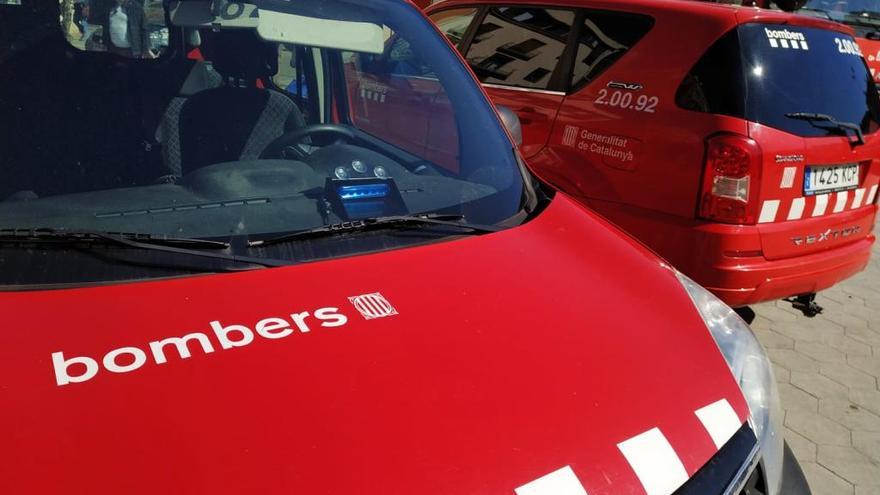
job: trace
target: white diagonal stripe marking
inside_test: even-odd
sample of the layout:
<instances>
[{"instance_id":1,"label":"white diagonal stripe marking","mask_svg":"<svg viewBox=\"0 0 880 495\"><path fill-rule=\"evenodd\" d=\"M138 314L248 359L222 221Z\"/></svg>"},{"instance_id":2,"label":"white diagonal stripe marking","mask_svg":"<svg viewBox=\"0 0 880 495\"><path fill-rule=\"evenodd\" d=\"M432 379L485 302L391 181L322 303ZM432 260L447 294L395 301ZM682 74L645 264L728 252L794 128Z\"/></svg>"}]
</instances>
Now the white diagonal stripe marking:
<instances>
[{"instance_id":1,"label":"white diagonal stripe marking","mask_svg":"<svg viewBox=\"0 0 880 495\"><path fill-rule=\"evenodd\" d=\"M771 38L769 40L771 47L776 48L778 47L778 44L776 40L777 39Z\"/></svg>"},{"instance_id":2,"label":"white diagonal stripe marking","mask_svg":"<svg viewBox=\"0 0 880 495\"><path fill-rule=\"evenodd\" d=\"M866 200L865 204L867 205L869 204L873 204L875 197L876 194L878 190L878 185L874 185L871 189Z\"/></svg>"},{"instance_id":3,"label":"white diagonal stripe marking","mask_svg":"<svg viewBox=\"0 0 880 495\"><path fill-rule=\"evenodd\" d=\"M853 201L851 205L851 209L855 209L860 207L864 198L865 190L863 187L854 191L854 197Z\"/></svg>"},{"instance_id":4,"label":"white diagonal stripe marking","mask_svg":"<svg viewBox=\"0 0 880 495\"><path fill-rule=\"evenodd\" d=\"M680 459L659 428L654 428L618 444L618 448L632 467L648 495L669 495L688 480L688 475Z\"/></svg>"},{"instance_id":5,"label":"white diagonal stripe marking","mask_svg":"<svg viewBox=\"0 0 880 495\"><path fill-rule=\"evenodd\" d=\"M550 473L524 485L514 490L517 495L588 495L586 491L573 471L568 465L558 470Z\"/></svg>"},{"instance_id":6,"label":"white diagonal stripe marking","mask_svg":"<svg viewBox=\"0 0 880 495\"><path fill-rule=\"evenodd\" d=\"M806 41L801 41L801 46L803 50L807 50L809 49L808 45Z\"/></svg>"},{"instance_id":7,"label":"white diagonal stripe marking","mask_svg":"<svg viewBox=\"0 0 880 495\"><path fill-rule=\"evenodd\" d=\"M742 425L735 411L726 399L722 399L695 411L695 413L709 434L717 448L720 449L739 429Z\"/></svg>"},{"instance_id":8,"label":"white diagonal stripe marking","mask_svg":"<svg viewBox=\"0 0 880 495\"><path fill-rule=\"evenodd\" d=\"M788 41L785 39L780 39L779 41L783 49L784 48L788 48L789 46Z\"/></svg>"},{"instance_id":9,"label":"white diagonal stripe marking","mask_svg":"<svg viewBox=\"0 0 880 495\"><path fill-rule=\"evenodd\" d=\"M782 180L780 184L780 188L785 189L794 187L793 186L797 170L797 167L785 167L783 173Z\"/></svg>"},{"instance_id":10,"label":"white diagonal stripe marking","mask_svg":"<svg viewBox=\"0 0 880 495\"><path fill-rule=\"evenodd\" d=\"M823 194L815 196L815 201L816 201L812 215L814 217L824 215L827 208L828 202L828 194Z\"/></svg>"},{"instance_id":11,"label":"white diagonal stripe marking","mask_svg":"<svg viewBox=\"0 0 880 495\"><path fill-rule=\"evenodd\" d=\"M833 213L838 213L843 211L846 206L848 199L848 191L843 191L837 193L835 205L833 209Z\"/></svg>"},{"instance_id":12,"label":"white diagonal stripe marking","mask_svg":"<svg viewBox=\"0 0 880 495\"><path fill-rule=\"evenodd\" d=\"M778 209L780 204L780 200L768 200L763 203L761 212L759 218L758 223L767 223L775 221Z\"/></svg>"},{"instance_id":13,"label":"white diagonal stripe marking","mask_svg":"<svg viewBox=\"0 0 880 495\"><path fill-rule=\"evenodd\" d=\"M794 220L802 218L806 200L802 197L794 199L791 205L787 219L788 220Z\"/></svg>"}]
</instances>

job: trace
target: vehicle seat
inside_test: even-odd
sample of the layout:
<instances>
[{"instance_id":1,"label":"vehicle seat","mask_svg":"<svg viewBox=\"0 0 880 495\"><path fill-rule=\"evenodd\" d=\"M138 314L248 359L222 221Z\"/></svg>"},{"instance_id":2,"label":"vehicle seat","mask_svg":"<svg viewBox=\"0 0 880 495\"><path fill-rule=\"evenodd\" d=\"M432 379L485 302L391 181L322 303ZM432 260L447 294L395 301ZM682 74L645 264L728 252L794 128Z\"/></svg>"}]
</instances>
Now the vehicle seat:
<instances>
[{"instance_id":1,"label":"vehicle seat","mask_svg":"<svg viewBox=\"0 0 880 495\"><path fill-rule=\"evenodd\" d=\"M181 111L188 98L202 91L219 87L222 83L222 77L213 68L212 64L201 60L193 61L187 61L193 64L187 77L176 96L171 99L162 117L155 136L155 141L161 145L163 160L168 173L160 179L159 182L174 182L182 176L180 133L179 125Z\"/></svg>"},{"instance_id":2,"label":"vehicle seat","mask_svg":"<svg viewBox=\"0 0 880 495\"><path fill-rule=\"evenodd\" d=\"M242 30L205 34L209 37L202 51L222 78L223 83L220 87L204 90L190 96L183 102L179 112L180 176L204 166L223 162L257 159L268 144L286 132L304 126L304 118L294 102L282 93L262 87L277 70L277 45L261 41L254 32Z\"/></svg>"}]
</instances>

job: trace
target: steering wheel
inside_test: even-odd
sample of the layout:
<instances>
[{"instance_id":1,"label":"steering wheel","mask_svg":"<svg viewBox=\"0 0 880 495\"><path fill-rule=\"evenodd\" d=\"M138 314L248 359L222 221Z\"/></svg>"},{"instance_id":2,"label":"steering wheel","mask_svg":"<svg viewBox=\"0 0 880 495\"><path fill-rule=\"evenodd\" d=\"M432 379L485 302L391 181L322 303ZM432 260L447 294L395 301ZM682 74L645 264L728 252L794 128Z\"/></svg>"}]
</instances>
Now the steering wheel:
<instances>
[{"instance_id":1,"label":"steering wheel","mask_svg":"<svg viewBox=\"0 0 880 495\"><path fill-rule=\"evenodd\" d=\"M352 129L346 126L338 124L325 123L307 126L290 131L285 133L269 143L260 156L260 158L294 158L298 160L303 161L307 158L307 154L297 145L302 143L304 139L310 137L318 135L332 135L337 138L329 144L343 143L341 142L349 143L357 139L355 134Z\"/></svg>"}]
</instances>

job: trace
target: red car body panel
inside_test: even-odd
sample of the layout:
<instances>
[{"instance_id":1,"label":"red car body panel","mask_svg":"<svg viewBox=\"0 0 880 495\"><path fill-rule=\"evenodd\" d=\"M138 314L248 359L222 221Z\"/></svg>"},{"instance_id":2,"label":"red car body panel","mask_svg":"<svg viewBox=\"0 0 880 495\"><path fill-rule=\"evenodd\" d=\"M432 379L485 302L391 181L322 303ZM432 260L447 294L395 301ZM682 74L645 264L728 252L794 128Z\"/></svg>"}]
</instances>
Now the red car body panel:
<instances>
[{"instance_id":1,"label":"red car body panel","mask_svg":"<svg viewBox=\"0 0 880 495\"><path fill-rule=\"evenodd\" d=\"M877 210L876 200L866 205L865 200L880 181L880 133L866 135L866 145L853 147L847 137L803 138L734 117L685 110L677 106L675 94L683 79L712 43L741 23L770 23L812 27L852 34L850 27L821 19L775 11L702 2L641 0L602 1L553 0L539 5L631 12L648 15L657 20L651 30L631 50L584 87L565 96L546 95L541 92L486 89L495 102L516 110L530 109L522 118L529 167L541 178L584 203L636 237L683 272L735 307L824 289L862 270L869 259ZM733 225L710 222L697 216L707 137L724 132L751 137L762 147L764 175L759 193L762 202L778 202L778 211L772 223ZM815 197L802 197L805 164L861 163L859 192L849 191L845 199L831 194L826 207L814 219ZM643 82L642 94L659 98L655 112L651 114L595 103L611 81ZM549 98L544 114L557 116L549 138L530 141L536 134L528 128L534 112ZM428 7L427 13L468 5L535 5L527 0L450 0ZM803 155L802 162L787 165L797 178L789 189L779 188L785 168L775 161L780 155ZM797 245L792 240L837 231L849 232L812 245ZM799 217L788 219L794 202L804 209ZM618 154L603 153L610 139ZM862 199L856 206L855 193ZM564 99L557 109L556 99Z\"/></svg>"},{"instance_id":2,"label":"red car body panel","mask_svg":"<svg viewBox=\"0 0 880 495\"><path fill-rule=\"evenodd\" d=\"M857 41L860 49L866 59L872 75L876 83L880 84L880 41L857 37Z\"/></svg>"},{"instance_id":3,"label":"red car body panel","mask_svg":"<svg viewBox=\"0 0 880 495\"><path fill-rule=\"evenodd\" d=\"M0 339L5 454L0 465L0 493L374 493L379 494L504 493L568 464L590 494L645 493L616 444L651 428L660 427L691 476L718 450L693 411L725 398L744 422L749 408L697 311L669 310L694 307L673 274L648 252L564 196L560 195L531 223L494 234L381 253L268 270L63 290L4 293L0 304L7 321ZM64 360L86 355L100 363L109 351L128 347L144 350L149 358L139 368L126 351L113 364L137 368L121 374L101 370L89 381L57 385L51 354L62 351ZM259 336L249 345L222 350L209 324L254 326L269 317L287 319L293 334L274 340ZM195 332L207 334L215 351L209 353L192 341L188 360L168 345L165 364L156 364L148 343ZM347 298L378 291L394 306L398 314L366 320ZM314 316L318 308L333 308L348 319L344 325L326 325ZM300 326L289 323L292 314L309 313ZM72 364L71 377L85 369Z\"/></svg>"}]
</instances>

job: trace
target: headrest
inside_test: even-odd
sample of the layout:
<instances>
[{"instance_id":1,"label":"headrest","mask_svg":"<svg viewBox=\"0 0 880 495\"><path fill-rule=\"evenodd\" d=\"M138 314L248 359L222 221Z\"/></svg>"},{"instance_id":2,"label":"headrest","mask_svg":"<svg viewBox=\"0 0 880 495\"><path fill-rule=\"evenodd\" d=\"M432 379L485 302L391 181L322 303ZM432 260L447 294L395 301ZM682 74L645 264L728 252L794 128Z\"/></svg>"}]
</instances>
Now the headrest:
<instances>
[{"instance_id":1,"label":"headrest","mask_svg":"<svg viewBox=\"0 0 880 495\"><path fill-rule=\"evenodd\" d=\"M212 62L214 68L226 81L230 78L252 82L258 78L263 78L271 76L277 73L278 56L276 44L263 41L253 30L243 29L204 33L202 38L208 38L202 51L206 59Z\"/></svg>"}]
</instances>

